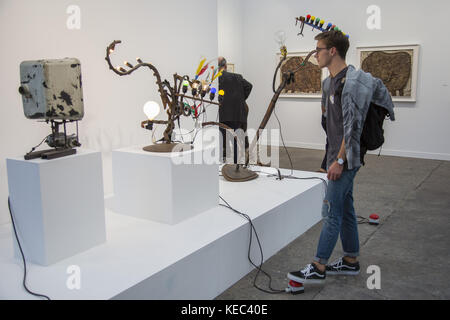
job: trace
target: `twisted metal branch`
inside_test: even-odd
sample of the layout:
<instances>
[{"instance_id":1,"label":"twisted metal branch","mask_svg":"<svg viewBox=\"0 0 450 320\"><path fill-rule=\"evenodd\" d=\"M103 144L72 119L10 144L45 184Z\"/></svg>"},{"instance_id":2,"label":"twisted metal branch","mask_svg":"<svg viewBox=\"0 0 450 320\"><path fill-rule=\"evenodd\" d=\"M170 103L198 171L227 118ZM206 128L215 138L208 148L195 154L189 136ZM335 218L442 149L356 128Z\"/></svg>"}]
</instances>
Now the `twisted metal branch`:
<instances>
[{"instance_id":1,"label":"twisted metal branch","mask_svg":"<svg viewBox=\"0 0 450 320\"><path fill-rule=\"evenodd\" d=\"M305 66L307 62L310 58L317 50L313 50L306 56L304 60L299 67L294 70L290 70L282 73L282 81L277 89L278 90L274 90L274 94L269 105L264 117L256 133L256 135L251 144L246 154L246 159L245 166L248 166L251 151L255 148L260 136L260 132L264 130L275 108L276 103L282 91L290 79L291 75L295 73ZM286 60L286 56L283 56L275 71L274 77L274 81L282 63ZM274 88L274 82L273 84L273 90Z\"/></svg>"},{"instance_id":2,"label":"twisted metal branch","mask_svg":"<svg viewBox=\"0 0 450 320\"><path fill-rule=\"evenodd\" d=\"M140 62L136 65L128 70L122 68L118 70L113 66L110 59L110 55L114 50L116 45L121 43L121 40L115 40L106 48L106 55L105 59L107 62L111 70L120 76L128 75L132 73L141 67L147 67L152 70L156 79L156 83L158 86L158 90L160 94L164 109L171 103L163 87L163 82L161 81L161 77L158 70L152 64L148 63Z\"/></svg>"},{"instance_id":3,"label":"twisted metal branch","mask_svg":"<svg viewBox=\"0 0 450 320\"><path fill-rule=\"evenodd\" d=\"M153 73L156 78L156 82L163 106L167 113L168 119L166 120L146 120L141 122L141 127L145 128L150 124L163 124L167 125L163 135L163 143L172 143L172 134L175 127L175 121L179 119L180 115L187 115L183 110L177 113L177 108L180 108L184 98L205 102L203 98L191 97L180 93L182 86L184 80L188 80L190 87L195 83L202 84L197 80L191 81L187 75L181 76L175 73L173 76L174 82L173 87L168 80L162 81L160 74L156 67L137 58L138 64L134 66L127 63L128 70L122 67L115 68L112 63L110 57L116 46L121 43L121 40L115 40L110 43L106 49L106 60L110 69L119 76L129 75L141 67L147 67L154 72ZM220 123L214 122L206 122L202 124L203 127L215 125L230 131L235 135L232 129L229 127ZM220 103L211 101L207 103L220 106Z\"/></svg>"}]
</instances>

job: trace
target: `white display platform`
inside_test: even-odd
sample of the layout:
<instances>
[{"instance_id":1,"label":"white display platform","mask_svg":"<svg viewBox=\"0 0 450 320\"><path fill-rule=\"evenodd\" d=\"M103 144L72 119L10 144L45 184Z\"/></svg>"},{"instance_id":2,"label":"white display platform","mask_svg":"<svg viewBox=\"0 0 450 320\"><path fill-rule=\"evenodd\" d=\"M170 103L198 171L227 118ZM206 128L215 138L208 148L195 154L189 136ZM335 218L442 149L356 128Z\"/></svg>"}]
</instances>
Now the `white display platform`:
<instances>
[{"instance_id":1,"label":"white display platform","mask_svg":"<svg viewBox=\"0 0 450 320\"><path fill-rule=\"evenodd\" d=\"M198 148L180 153L160 153L143 151L141 146L135 146L112 151L112 158L114 197L106 203L107 208L119 213L131 216L169 224L175 224L218 205L219 181L218 170L219 164L206 164L203 160L203 153L211 153L212 147L204 149ZM195 164L196 160L202 164Z\"/></svg>"},{"instance_id":2,"label":"white display platform","mask_svg":"<svg viewBox=\"0 0 450 320\"><path fill-rule=\"evenodd\" d=\"M221 205L174 225L169 225L117 214L108 210L106 215L107 243L47 267L43 267L32 264L28 265L28 285L34 291L48 295L53 299L211 299L219 295L253 269L247 258L249 235L249 222L229 209ZM252 218L260 238L266 260L306 231L321 219L321 209L325 186L318 180L278 180L261 175L258 179L241 183L232 183L220 178L220 195L236 209L247 214ZM26 293L22 286L23 268L13 257L10 225L2 225L0 232L0 298L15 299L37 299ZM75 275L70 267L79 266L80 289L68 290L67 283ZM294 175L300 177L326 177L326 175L310 172L294 171ZM255 241L252 247L252 258L259 262L259 250ZM298 252L299 260L304 258L302 252ZM297 267L293 265L286 273ZM282 170L287 175L290 170Z\"/></svg>"},{"instance_id":3,"label":"white display platform","mask_svg":"<svg viewBox=\"0 0 450 320\"><path fill-rule=\"evenodd\" d=\"M69 257L105 242L106 238L103 182L101 153L85 150L78 148L76 154L50 160L36 159L25 161L23 157L7 159L8 184L11 205L20 241L27 260L45 266ZM19 258L21 253L16 246L16 253Z\"/></svg>"}]
</instances>

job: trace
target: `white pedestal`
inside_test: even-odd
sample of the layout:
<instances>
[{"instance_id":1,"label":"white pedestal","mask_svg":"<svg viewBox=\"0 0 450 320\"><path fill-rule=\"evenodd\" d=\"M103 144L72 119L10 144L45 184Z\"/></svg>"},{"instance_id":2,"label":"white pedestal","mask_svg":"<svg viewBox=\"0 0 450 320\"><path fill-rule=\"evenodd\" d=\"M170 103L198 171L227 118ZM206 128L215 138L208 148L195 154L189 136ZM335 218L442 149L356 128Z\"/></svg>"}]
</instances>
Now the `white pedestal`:
<instances>
[{"instance_id":1,"label":"white pedestal","mask_svg":"<svg viewBox=\"0 0 450 320\"><path fill-rule=\"evenodd\" d=\"M196 148L190 151L183 152L182 160L179 153L157 153L143 151L141 145L112 151L114 196L109 203L110 209L118 213L173 225L193 216L217 206L219 202L219 163L208 164L202 161L204 154L208 155L212 152L208 149ZM188 159L192 161L179 161Z\"/></svg>"},{"instance_id":2,"label":"white pedestal","mask_svg":"<svg viewBox=\"0 0 450 320\"><path fill-rule=\"evenodd\" d=\"M106 210L106 222L108 241L104 244L47 267L29 264L28 286L36 292L45 294L54 299L185 299L213 299L255 268L248 260L249 236L250 225L246 219L225 207L217 206L175 225L170 225L132 217ZM232 207L250 216L258 233L265 260L269 258L306 231L320 220L325 187L320 180L285 179L281 180L262 174L257 179L241 183L232 183L219 178L220 194ZM22 288L23 270L14 259L12 249L11 225L0 225L0 299L37 299ZM67 290L67 268L74 265L79 266L81 271L81 285L79 290ZM255 262L260 262L260 251L254 237L250 255ZM326 178L326 174L294 171L293 176L305 178L314 176ZM310 259L309 253L297 252L300 260ZM283 266L279 271L285 274L296 266ZM273 169L253 167L255 170L276 173ZM282 174L292 174L290 170L282 169Z\"/></svg>"},{"instance_id":3,"label":"white pedestal","mask_svg":"<svg viewBox=\"0 0 450 320\"><path fill-rule=\"evenodd\" d=\"M36 159L25 161L23 157L7 159L8 184L12 211L18 234L26 259L32 262L46 266L74 255L106 241L104 201L101 153L77 149L77 154L51 160ZM20 255L17 247L16 255Z\"/></svg>"}]
</instances>

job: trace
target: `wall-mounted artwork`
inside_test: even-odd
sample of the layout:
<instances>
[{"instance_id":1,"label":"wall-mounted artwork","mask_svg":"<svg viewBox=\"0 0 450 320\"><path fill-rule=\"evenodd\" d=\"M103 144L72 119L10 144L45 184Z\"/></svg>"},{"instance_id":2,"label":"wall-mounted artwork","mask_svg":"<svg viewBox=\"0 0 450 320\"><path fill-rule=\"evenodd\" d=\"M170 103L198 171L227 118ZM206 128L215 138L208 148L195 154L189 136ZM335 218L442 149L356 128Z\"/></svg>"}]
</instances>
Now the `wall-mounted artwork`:
<instances>
[{"instance_id":1,"label":"wall-mounted artwork","mask_svg":"<svg viewBox=\"0 0 450 320\"><path fill-rule=\"evenodd\" d=\"M322 81L328 74L326 68L321 70L318 65L318 63L314 56L312 56L304 67L300 68L295 74L295 82L287 85L280 95L280 98L321 98L322 94ZM308 54L308 52L292 52L287 54L287 58L280 68L283 73L289 70L294 70L298 68ZM276 88L281 81L281 72L278 72L277 77L277 81ZM279 63L282 54L277 54L277 63Z\"/></svg>"},{"instance_id":2,"label":"wall-mounted artwork","mask_svg":"<svg viewBox=\"0 0 450 320\"><path fill-rule=\"evenodd\" d=\"M227 71L233 73L235 72L235 64L233 63L227 63Z\"/></svg>"},{"instance_id":3,"label":"wall-mounted artwork","mask_svg":"<svg viewBox=\"0 0 450 320\"><path fill-rule=\"evenodd\" d=\"M361 69L372 74L373 76L381 79L391 94L393 101L416 102L416 97L417 75L418 63L419 45L404 45L400 46L357 47L359 63Z\"/></svg>"}]
</instances>

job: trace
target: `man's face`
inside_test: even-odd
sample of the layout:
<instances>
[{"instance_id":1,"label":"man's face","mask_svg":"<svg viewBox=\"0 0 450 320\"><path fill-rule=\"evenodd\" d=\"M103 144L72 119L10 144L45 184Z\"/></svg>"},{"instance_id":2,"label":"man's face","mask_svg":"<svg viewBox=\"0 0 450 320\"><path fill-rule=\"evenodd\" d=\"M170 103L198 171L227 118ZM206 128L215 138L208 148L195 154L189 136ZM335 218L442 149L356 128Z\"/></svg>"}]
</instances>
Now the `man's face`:
<instances>
[{"instance_id":1,"label":"man's face","mask_svg":"<svg viewBox=\"0 0 450 320\"><path fill-rule=\"evenodd\" d=\"M328 66L331 62L332 56L330 52L331 50L326 47L326 45L323 40L318 40L316 47L316 51L315 55L314 55L318 62L318 64L320 68L324 68Z\"/></svg>"}]
</instances>

